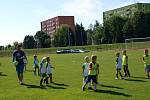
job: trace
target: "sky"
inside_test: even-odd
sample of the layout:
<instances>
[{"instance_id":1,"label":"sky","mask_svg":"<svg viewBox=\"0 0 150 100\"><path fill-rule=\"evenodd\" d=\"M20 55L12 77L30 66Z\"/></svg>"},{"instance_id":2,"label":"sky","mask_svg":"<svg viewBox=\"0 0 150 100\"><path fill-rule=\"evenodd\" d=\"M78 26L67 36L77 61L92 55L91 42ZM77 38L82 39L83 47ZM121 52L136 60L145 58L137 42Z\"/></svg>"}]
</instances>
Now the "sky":
<instances>
[{"instance_id":1,"label":"sky","mask_svg":"<svg viewBox=\"0 0 150 100\"><path fill-rule=\"evenodd\" d=\"M90 24L94 24L95 20L97 20L101 23L103 23L103 12L109 10L113 9L127 5L139 2L142 3L150 3L150 0L0 0L0 44L1 46L5 46L9 44L13 44L14 41L23 42L24 37L27 35L35 35L37 31L41 30L40 26L40 22L47 19L57 16L75 16L75 22L80 24L81 23L83 24L86 29L87 29Z\"/></svg>"}]
</instances>

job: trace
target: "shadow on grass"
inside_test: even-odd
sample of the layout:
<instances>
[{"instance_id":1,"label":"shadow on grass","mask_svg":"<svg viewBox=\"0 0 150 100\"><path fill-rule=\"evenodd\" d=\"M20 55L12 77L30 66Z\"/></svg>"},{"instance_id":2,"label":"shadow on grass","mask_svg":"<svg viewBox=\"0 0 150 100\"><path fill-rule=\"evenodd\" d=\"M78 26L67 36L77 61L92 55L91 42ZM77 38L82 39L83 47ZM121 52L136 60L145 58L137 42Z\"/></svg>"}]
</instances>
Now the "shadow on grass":
<instances>
[{"instance_id":1,"label":"shadow on grass","mask_svg":"<svg viewBox=\"0 0 150 100\"><path fill-rule=\"evenodd\" d=\"M132 78L136 78L143 79L148 79L146 77L142 77L132 76Z\"/></svg>"},{"instance_id":2,"label":"shadow on grass","mask_svg":"<svg viewBox=\"0 0 150 100\"><path fill-rule=\"evenodd\" d=\"M49 87L53 89L65 89L67 88L61 87L54 86L50 85L47 85L47 87Z\"/></svg>"},{"instance_id":3,"label":"shadow on grass","mask_svg":"<svg viewBox=\"0 0 150 100\"><path fill-rule=\"evenodd\" d=\"M65 84L60 83L53 82L52 84L60 86L70 86Z\"/></svg>"},{"instance_id":4,"label":"shadow on grass","mask_svg":"<svg viewBox=\"0 0 150 100\"><path fill-rule=\"evenodd\" d=\"M119 92L117 92L109 90L98 90L95 92L101 93L105 93L114 95L118 95L126 97L131 97L132 95L127 94Z\"/></svg>"},{"instance_id":5,"label":"shadow on grass","mask_svg":"<svg viewBox=\"0 0 150 100\"><path fill-rule=\"evenodd\" d=\"M36 88L43 89L47 89L43 86L33 85L24 83L23 86L26 86L28 88Z\"/></svg>"},{"instance_id":6,"label":"shadow on grass","mask_svg":"<svg viewBox=\"0 0 150 100\"><path fill-rule=\"evenodd\" d=\"M148 82L143 80L138 79L125 79L126 81L139 82Z\"/></svg>"},{"instance_id":7,"label":"shadow on grass","mask_svg":"<svg viewBox=\"0 0 150 100\"><path fill-rule=\"evenodd\" d=\"M5 74L4 74L1 72L0 71L0 76L9 76Z\"/></svg>"},{"instance_id":8,"label":"shadow on grass","mask_svg":"<svg viewBox=\"0 0 150 100\"><path fill-rule=\"evenodd\" d=\"M104 85L100 85L103 87L114 88L119 89L123 89L123 88L115 86Z\"/></svg>"}]
</instances>

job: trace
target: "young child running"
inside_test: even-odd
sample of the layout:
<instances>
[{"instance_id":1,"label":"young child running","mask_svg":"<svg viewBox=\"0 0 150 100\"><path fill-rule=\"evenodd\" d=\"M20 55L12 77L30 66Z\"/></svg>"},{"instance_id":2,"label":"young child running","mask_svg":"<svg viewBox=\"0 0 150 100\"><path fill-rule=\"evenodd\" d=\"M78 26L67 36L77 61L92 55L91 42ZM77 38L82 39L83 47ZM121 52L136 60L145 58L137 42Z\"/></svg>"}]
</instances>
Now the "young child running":
<instances>
[{"instance_id":1,"label":"young child running","mask_svg":"<svg viewBox=\"0 0 150 100\"><path fill-rule=\"evenodd\" d=\"M124 76L126 77L130 77L130 74L128 66L128 57L126 51L127 50L123 50L122 63L124 71Z\"/></svg>"},{"instance_id":2,"label":"young child running","mask_svg":"<svg viewBox=\"0 0 150 100\"><path fill-rule=\"evenodd\" d=\"M50 78L50 83L53 83L52 76L52 68L55 68L53 67L52 66L50 62L50 58L48 57L46 57L46 73L47 75L46 84L48 84L48 78Z\"/></svg>"},{"instance_id":3,"label":"young child running","mask_svg":"<svg viewBox=\"0 0 150 100\"><path fill-rule=\"evenodd\" d=\"M89 66L88 78L87 78L82 87L82 91L86 90L85 89L86 84L90 82L91 82L91 79L94 85L94 91L96 91L96 87L97 81L96 77L98 64L96 63L97 57L98 56L92 55L91 60L92 58L92 61Z\"/></svg>"},{"instance_id":4,"label":"young child running","mask_svg":"<svg viewBox=\"0 0 150 100\"><path fill-rule=\"evenodd\" d=\"M120 74L120 76L123 80L124 79L121 73L122 65L122 58L120 57L120 53L116 53L116 58L117 56L116 61L116 78L114 79L118 79L118 74Z\"/></svg>"},{"instance_id":5,"label":"young child running","mask_svg":"<svg viewBox=\"0 0 150 100\"><path fill-rule=\"evenodd\" d=\"M34 55L34 62L33 66L34 70L34 75L36 76L37 71L36 73L37 70L38 72L38 76L39 74L39 62L37 56L38 55Z\"/></svg>"},{"instance_id":6,"label":"young child running","mask_svg":"<svg viewBox=\"0 0 150 100\"><path fill-rule=\"evenodd\" d=\"M85 63L83 63L82 68L83 80L83 84L84 84L88 76L89 69L90 61L89 56L85 56L84 61L85 59ZM91 83L88 84L88 89L93 89L91 87Z\"/></svg>"},{"instance_id":7,"label":"young child running","mask_svg":"<svg viewBox=\"0 0 150 100\"><path fill-rule=\"evenodd\" d=\"M46 60L46 57L43 57L40 63L40 73L41 75L40 86L43 86L42 82L43 83L44 80L44 83L47 77L45 76L47 76L46 73L46 68L45 64Z\"/></svg>"},{"instance_id":8,"label":"young child running","mask_svg":"<svg viewBox=\"0 0 150 100\"><path fill-rule=\"evenodd\" d=\"M143 60L145 68L145 70L147 74L147 78L150 78L150 74L149 76L150 70L150 55L148 53L148 49L145 49L144 52Z\"/></svg>"}]
</instances>

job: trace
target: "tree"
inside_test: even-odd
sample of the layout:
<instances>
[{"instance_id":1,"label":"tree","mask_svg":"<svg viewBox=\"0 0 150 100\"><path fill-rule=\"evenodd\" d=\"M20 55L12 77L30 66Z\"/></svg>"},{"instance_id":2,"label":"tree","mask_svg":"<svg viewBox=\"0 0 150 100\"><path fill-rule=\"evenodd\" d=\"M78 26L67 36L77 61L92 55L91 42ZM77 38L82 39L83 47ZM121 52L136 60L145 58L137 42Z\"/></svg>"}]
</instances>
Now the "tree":
<instances>
[{"instance_id":1,"label":"tree","mask_svg":"<svg viewBox=\"0 0 150 100\"><path fill-rule=\"evenodd\" d=\"M93 26L94 25L90 24L88 29L87 32L87 44L90 45L91 45L94 38L93 35L94 34L93 30Z\"/></svg>"},{"instance_id":2,"label":"tree","mask_svg":"<svg viewBox=\"0 0 150 100\"><path fill-rule=\"evenodd\" d=\"M99 44L103 42L104 34L103 29L104 31L103 26L102 24L101 24L96 20L94 25L90 24L88 31L87 29L87 34L88 44Z\"/></svg>"},{"instance_id":3,"label":"tree","mask_svg":"<svg viewBox=\"0 0 150 100\"><path fill-rule=\"evenodd\" d=\"M42 48L47 48L51 46L51 40L50 36L46 33L42 31L37 31L35 36L34 37L36 42L38 42L38 46Z\"/></svg>"},{"instance_id":4,"label":"tree","mask_svg":"<svg viewBox=\"0 0 150 100\"><path fill-rule=\"evenodd\" d=\"M71 44L71 36L72 36L68 25L61 25L60 28L58 28L56 32L54 34L54 46L59 47L70 46Z\"/></svg>"},{"instance_id":5,"label":"tree","mask_svg":"<svg viewBox=\"0 0 150 100\"><path fill-rule=\"evenodd\" d=\"M149 32L150 34L150 24L149 26L150 20L150 12L141 12L137 11L139 12L135 12L134 17L133 15L130 19L129 17L123 28L123 31L125 38L137 38L148 37L150 36Z\"/></svg>"},{"instance_id":6,"label":"tree","mask_svg":"<svg viewBox=\"0 0 150 100\"><path fill-rule=\"evenodd\" d=\"M104 23L104 31L105 37L108 42L106 43L111 43L124 42L123 31L122 32L125 22L126 24L126 19L120 16L114 16L112 17L106 21Z\"/></svg>"},{"instance_id":7,"label":"tree","mask_svg":"<svg viewBox=\"0 0 150 100\"><path fill-rule=\"evenodd\" d=\"M87 43L87 34L83 25L82 24L81 22L80 26L77 22L75 27L76 39L76 45L86 45Z\"/></svg>"},{"instance_id":8,"label":"tree","mask_svg":"<svg viewBox=\"0 0 150 100\"><path fill-rule=\"evenodd\" d=\"M5 47L4 46L0 46L0 50L4 50Z\"/></svg>"},{"instance_id":9,"label":"tree","mask_svg":"<svg viewBox=\"0 0 150 100\"><path fill-rule=\"evenodd\" d=\"M35 41L33 36L31 35L26 35L23 42L23 47L26 49L33 49L35 46Z\"/></svg>"}]
</instances>

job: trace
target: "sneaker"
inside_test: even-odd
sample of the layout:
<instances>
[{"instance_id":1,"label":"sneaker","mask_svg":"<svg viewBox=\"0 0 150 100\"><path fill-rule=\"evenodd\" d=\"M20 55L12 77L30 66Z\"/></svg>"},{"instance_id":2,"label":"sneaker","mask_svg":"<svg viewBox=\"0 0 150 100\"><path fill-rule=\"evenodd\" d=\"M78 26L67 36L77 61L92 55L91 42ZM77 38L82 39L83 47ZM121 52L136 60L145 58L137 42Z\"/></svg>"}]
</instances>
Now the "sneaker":
<instances>
[{"instance_id":1,"label":"sneaker","mask_svg":"<svg viewBox=\"0 0 150 100\"><path fill-rule=\"evenodd\" d=\"M147 75L147 79L150 79L149 75L148 77Z\"/></svg>"},{"instance_id":2,"label":"sneaker","mask_svg":"<svg viewBox=\"0 0 150 100\"><path fill-rule=\"evenodd\" d=\"M122 80L124 80L124 77L121 77Z\"/></svg>"},{"instance_id":3,"label":"sneaker","mask_svg":"<svg viewBox=\"0 0 150 100\"><path fill-rule=\"evenodd\" d=\"M119 78L116 77L115 79L117 80Z\"/></svg>"},{"instance_id":4,"label":"sneaker","mask_svg":"<svg viewBox=\"0 0 150 100\"><path fill-rule=\"evenodd\" d=\"M19 83L20 85L24 85L23 82L20 81Z\"/></svg>"},{"instance_id":5,"label":"sneaker","mask_svg":"<svg viewBox=\"0 0 150 100\"><path fill-rule=\"evenodd\" d=\"M93 90L92 87L88 87L88 90Z\"/></svg>"}]
</instances>

